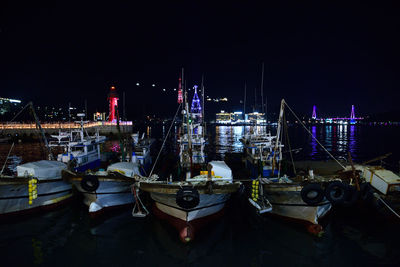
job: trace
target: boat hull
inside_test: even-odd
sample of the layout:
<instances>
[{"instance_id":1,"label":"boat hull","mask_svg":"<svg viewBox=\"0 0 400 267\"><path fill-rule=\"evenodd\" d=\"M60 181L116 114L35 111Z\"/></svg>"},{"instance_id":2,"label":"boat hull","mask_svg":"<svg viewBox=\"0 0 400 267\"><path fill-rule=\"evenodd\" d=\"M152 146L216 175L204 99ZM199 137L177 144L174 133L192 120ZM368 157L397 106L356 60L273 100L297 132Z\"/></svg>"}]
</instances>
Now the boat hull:
<instances>
[{"instance_id":1,"label":"boat hull","mask_svg":"<svg viewBox=\"0 0 400 267\"><path fill-rule=\"evenodd\" d=\"M176 194L151 193L151 198L155 201L154 210L155 215L162 219L166 219L168 221L178 230L180 239L184 242L188 242L194 239L195 232L196 232L207 223L219 217L222 213L226 202L229 198L231 194L200 194L200 202L194 209L183 209L176 204Z\"/></svg>"},{"instance_id":2,"label":"boat hull","mask_svg":"<svg viewBox=\"0 0 400 267\"><path fill-rule=\"evenodd\" d=\"M317 205L311 206L305 203L302 199L300 194L302 187L298 184L292 184L294 185L286 184L281 185L279 184L264 184L263 186L264 194L266 195L272 206L271 214L287 218L302 223L308 227L306 228L312 232L318 232L322 230L322 227L319 227L319 220L327 214L331 208L331 204L326 199Z\"/></svg>"},{"instance_id":3,"label":"boat hull","mask_svg":"<svg viewBox=\"0 0 400 267\"><path fill-rule=\"evenodd\" d=\"M83 196L83 203L89 207L88 213L92 217L97 217L108 210L113 209L120 207L132 205L135 201L131 189L132 184L134 183L134 179L130 179L133 181L128 181L124 182L120 181L104 180L99 177L99 186L97 190L93 192L89 192L83 189L81 185L81 178L77 178L72 182L77 189Z\"/></svg>"},{"instance_id":4,"label":"boat hull","mask_svg":"<svg viewBox=\"0 0 400 267\"><path fill-rule=\"evenodd\" d=\"M40 181L37 184L37 198L33 200L31 206L29 203L29 198L28 185L29 179L25 178L8 178L6 182L4 178L0 178L2 180L0 183L0 216L16 215L29 213L40 210L47 209L57 206L69 200L72 196L72 185L59 179L54 180Z\"/></svg>"}]
</instances>

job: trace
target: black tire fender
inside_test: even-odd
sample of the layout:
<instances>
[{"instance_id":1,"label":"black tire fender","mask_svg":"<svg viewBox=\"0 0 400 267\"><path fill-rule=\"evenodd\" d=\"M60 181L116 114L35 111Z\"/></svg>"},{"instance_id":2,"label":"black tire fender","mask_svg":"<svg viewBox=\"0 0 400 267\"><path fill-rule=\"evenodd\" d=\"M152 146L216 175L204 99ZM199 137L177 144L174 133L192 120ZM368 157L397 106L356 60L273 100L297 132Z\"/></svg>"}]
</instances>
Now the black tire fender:
<instances>
[{"instance_id":1,"label":"black tire fender","mask_svg":"<svg viewBox=\"0 0 400 267\"><path fill-rule=\"evenodd\" d=\"M347 198L348 200L349 194L349 189L348 185L345 184L340 181L333 181L328 184L325 191L325 195L328 200L333 204L335 205L344 203Z\"/></svg>"},{"instance_id":2,"label":"black tire fender","mask_svg":"<svg viewBox=\"0 0 400 267\"><path fill-rule=\"evenodd\" d=\"M190 209L194 208L199 204L200 200L200 196L198 190L190 186L182 186L184 187L180 188L176 194L176 204L180 207L184 209Z\"/></svg>"},{"instance_id":3,"label":"black tire fender","mask_svg":"<svg viewBox=\"0 0 400 267\"><path fill-rule=\"evenodd\" d=\"M309 205L316 205L321 202L324 198L324 191L319 183L311 183L306 185L302 188L301 192L301 197L304 202Z\"/></svg>"},{"instance_id":4,"label":"black tire fender","mask_svg":"<svg viewBox=\"0 0 400 267\"><path fill-rule=\"evenodd\" d=\"M86 191L92 192L97 190L99 186L99 181L97 177L92 175L87 175L83 177L80 184L83 190L84 189Z\"/></svg>"}]
</instances>

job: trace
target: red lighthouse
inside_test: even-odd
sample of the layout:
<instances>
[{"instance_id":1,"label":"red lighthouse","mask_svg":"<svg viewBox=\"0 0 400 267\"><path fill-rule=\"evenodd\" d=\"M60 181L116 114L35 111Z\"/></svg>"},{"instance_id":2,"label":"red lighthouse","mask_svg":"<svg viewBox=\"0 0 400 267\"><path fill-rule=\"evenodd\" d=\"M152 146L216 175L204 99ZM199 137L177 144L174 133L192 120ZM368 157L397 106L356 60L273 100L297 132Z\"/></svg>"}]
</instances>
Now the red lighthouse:
<instances>
[{"instance_id":1,"label":"red lighthouse","mask_svg":"<svg viewBox=\"0 0 400 267\"><path fill-rule=\"evenodd\" d=\"M178 104L184 103L183 102L182 90L182 86L181 82L182 80L183 79L179 78L178 93Z\"/></svg>"},{"instance_id":2,"label":"red lighthouse","mask_svg":"<svg viewBox=\"0 0 400 267\"><path fill-rule=\"evenodd\" d=\"M112 122L116 122L117 118L116 117L116 111L118 107L118 99L119 101L118 95L114 86L111 86L110 91L108 95L109 107L109 121Z\"/></svg>"}]
</instances>

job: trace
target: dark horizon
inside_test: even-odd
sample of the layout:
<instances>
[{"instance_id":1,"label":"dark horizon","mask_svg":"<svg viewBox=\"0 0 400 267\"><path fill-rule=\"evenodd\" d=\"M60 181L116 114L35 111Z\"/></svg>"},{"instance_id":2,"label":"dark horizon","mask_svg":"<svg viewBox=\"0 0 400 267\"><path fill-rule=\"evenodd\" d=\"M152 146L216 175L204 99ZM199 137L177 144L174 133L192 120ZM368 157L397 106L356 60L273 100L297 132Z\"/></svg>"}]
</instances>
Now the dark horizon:
<instances>
[{"instance_id":1,"label":"dark horizon","mask_svg":"<svg viewBox=\"0 0 400 267\"><path fill-rule=\"evenodd\" d=\"M399 23L395 6L383 5L323 3L301 4L296 2L265 4L233 3L208 5L204 3L178 1L171 3L97 3L93 5L70 1L66 3L60 2L14 4L5 2L1 4L0 37L2 56L0 63L0 96L30 101L38 105L83 105L86 98L89 111L107 111L107 92L112 84L116 86L122 100L122 92L126 91L126 111L130 119L150 111L158 115L173 116L176 106L176 91L180 69L184 67L187 86L200 85L202 74L205 78L206 94L213 98L228 97L232 110L242 106L245 82L247 86L247 103L254 101L254 90L260 93L261 73L261 63L265 62L264 94L268 99L268 110L277 112L281 98L285 98L290 105L301 114L311 114L313 105L317 105L319 113L334 116L347 116L353 103L356 108L356 113L363 116L398 109L399 87Z\"/></svg>"}]
</instances>

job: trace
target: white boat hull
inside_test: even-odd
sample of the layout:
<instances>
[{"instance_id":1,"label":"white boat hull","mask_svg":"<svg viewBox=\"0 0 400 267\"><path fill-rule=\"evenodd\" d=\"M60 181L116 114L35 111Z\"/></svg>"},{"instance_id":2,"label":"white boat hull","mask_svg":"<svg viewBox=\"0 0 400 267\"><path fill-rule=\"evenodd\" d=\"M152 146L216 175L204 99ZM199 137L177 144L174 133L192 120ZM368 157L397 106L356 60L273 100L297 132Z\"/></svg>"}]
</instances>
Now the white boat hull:
<instances>
[{"instance_id":1,"label":"white boat hull","mask_svg":"<svg viewBox=\"0 0 400 267\"><path fill-rule=\"evenodd\" d=\"M272 209L271 213L276 215L306 222L313 224L318 224L319 219L323 217L331 208L331 203L325 200L321 203L316 206L311 206L306 204L301 198L300 191L268 191L268 187L264 185L265 192L268 199L272 205Z\"/></svg>"},{"instance_id":2,"label":"white boat hull","mask_svg":"<svg viewBox=\"0 0 400 267\"><path fill-rule=\"evenodd\" d=\"M28 183L22 184L0 184L0 215L14 214L52 205L53 205L72 197L72 188L71 184L63 181L50 181L50 182L37 183L37 198L33 200L30 206L29 203Z\"/></svg>"},{"instance_id":3,"label":"white boat hull","mask_svg":"<svg viewBox=\"0 0 400 267\"><path fill-rule=\"evenodd\" d=\"M222 210L226 202L229 198L230 194L200 194L200 201L197 207L189 210L186 210L180 207L176 203L176 194L151 193L151 197L155 202L157 208L161 211L169 215L179 219L183 221L188 222L208 216L212 215Z\"/></svg>"},{"instance_id":4,"label":"white boat hull","mask_svg":"<svg viewBox=\"0 0 400 267\"><path fill-rule=\"evenodd\" d=\"M78 190L78 191L82 193L84 198L83 200L85 205L89 206L89 213L93 216L101 211L105 210L105 209L134 203L134 197L131 191L131 187L132 183L126 183L118 181L99 181L99 188L94 192L90 192L86 191L81 187L80 182L74 180L74 184Z\"/></svg>"}]
</instances>

